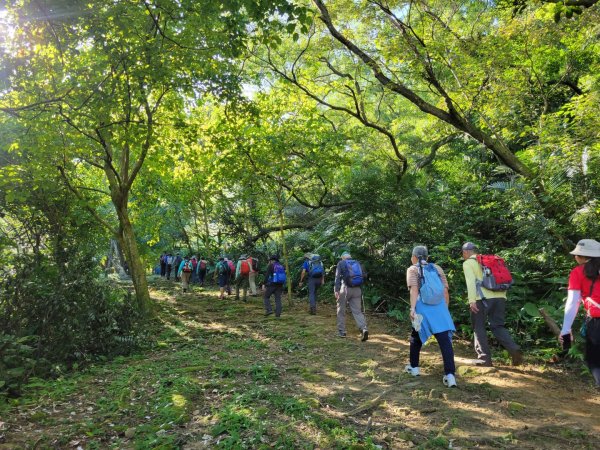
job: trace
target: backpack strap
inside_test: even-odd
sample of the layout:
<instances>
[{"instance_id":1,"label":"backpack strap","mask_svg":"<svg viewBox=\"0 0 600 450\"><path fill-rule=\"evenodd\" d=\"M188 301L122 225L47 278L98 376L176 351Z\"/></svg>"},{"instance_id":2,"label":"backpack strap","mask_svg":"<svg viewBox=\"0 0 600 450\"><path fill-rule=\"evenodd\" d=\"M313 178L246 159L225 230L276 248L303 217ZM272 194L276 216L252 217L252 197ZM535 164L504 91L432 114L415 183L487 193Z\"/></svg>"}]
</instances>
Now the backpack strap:
<instances>
[{"instance_id":1,"label":"backpack strap","mask_svg":"<svg viewBox=\"0 0 600 450\"><path fill-rule=\"evenodd\" d=\"M600 304L595 301L591 298L595 282L597 281L598 277L596 277L592 282L589 292L588 297L583 301L586 301L590 303L596 307L596 308L600 309ZM589 316L589 311L587 311L588 313Z\"/></svg>"},{"instance_id":2,"label":"backpack strap","mask_svg":"<svg viewBox=\"0 0 600 450\"><path fill-rule=\"evenodd\" d=\"M482 286L483 280L480 280L476 278L475 280L475 284L476 292L480 297L481 300L485 300L485 296L482 290ZM481 258L478 258L479 255L473 255L468 258L475 260L481 269L483 274L483 268L481 262Z\"/></svg>"}]
</instances>

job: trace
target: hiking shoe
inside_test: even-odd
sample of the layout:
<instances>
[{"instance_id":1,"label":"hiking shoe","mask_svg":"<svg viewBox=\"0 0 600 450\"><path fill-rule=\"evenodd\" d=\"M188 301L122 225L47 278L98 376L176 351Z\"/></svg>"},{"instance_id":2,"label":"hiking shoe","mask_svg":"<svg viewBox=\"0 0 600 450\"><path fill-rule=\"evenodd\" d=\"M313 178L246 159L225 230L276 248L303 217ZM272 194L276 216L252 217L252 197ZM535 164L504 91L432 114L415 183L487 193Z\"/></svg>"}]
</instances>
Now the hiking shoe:
<instances>
[{"instance_id":1,"label":"hiking shoe","mask_svg":"<svg viewBox=\"0 0 600 450\"><path fill-rule=\"evenodd\" d=\"M341 330L338 334L338 337L342 338L346 338L346 334L345 332L341 332Z\"/></svg>"},{"instance_id":2,"label":"hiking shoe","mask_svg":"<svg viewBox=\"0 0 600 450\"><path fill-rule=\"evenodd\" d=\"M415 377L420 375L420 368L418 367L413 367L409 364L408 363L405 367L405 372L406 372Z\"/></svg>"},{"instance_id":3,"label":"hiking shoe","mask_svg":"<svg viewBox=\"0 0 600 450\"><path fill-rule=\"evenodd\" d=\"M511 352L512 364L514 366L518 366L522 364L523 362L523 355L521 351L520 350L516 350L516 351Z\"/></svg>"},{"instance_id":4,"label":"hiking shoe","mask_svg":"<svg viewBox=\"0 0 600 450\"><path fill-rule=\"evenodd\" d=\"M274 311L268 311L266 312L265 312L264 316L266 317L274 313L272 312Z\"/></svg>"},{"instance_id":5,"label":"hiking shoe","mask_svg":"<svg viewBox=\"0 0 600 450\"><path fill-rule=\"evenodd\" d=\"M456 387L457 387L457 385L455 377L453 374L448 374L443 377L443 384L449 388Z\"/></svg>"},{"instance_id":6,"label":"hiking shoe","mask_svg":"<svg viewBox=\"0 0 600 450\"><path fill-rule=\"evenodd\" d=\"M309 313L311 315L316 315L316 308L310 308Z\"/></svg>"},{"instance_id":7,"label":"hiking shoe","mask_svg":"<svg viewBox=\"0 0 600 450\"><path fill-rule=\"evenodd\" d=\"M368 330L365 329L361 331L361 341L364 342L368 340L368 336L369 336Z\"/></svg>"}]
</instances>

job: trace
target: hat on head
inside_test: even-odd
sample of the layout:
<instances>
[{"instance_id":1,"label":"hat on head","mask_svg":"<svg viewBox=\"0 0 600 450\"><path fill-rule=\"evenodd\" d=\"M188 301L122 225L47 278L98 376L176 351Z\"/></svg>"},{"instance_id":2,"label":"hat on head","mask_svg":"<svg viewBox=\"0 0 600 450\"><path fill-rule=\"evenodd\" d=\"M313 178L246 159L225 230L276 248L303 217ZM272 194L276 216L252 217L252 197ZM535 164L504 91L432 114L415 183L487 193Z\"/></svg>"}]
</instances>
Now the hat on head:
<instances>
[{"instance_id":1,"label":"hat on head","mask_svg":"<svg viewBox=\"0 0 600 450\"><path fill-rule=\"evenodd\" d=\"M248 258L247 255L243 254L241 255L240 255L239 259L244 260L242 259L246 259Z\"/></svg>"},{"instance_id":2,"label":"hat on head","mask_svg":"<svg viewBox=\"0 0 600 450\"><path fill-rule=\"evenodd\" d=\"M474 243L470 242L465 242L462 246L462 250L477 250L477 246Z\"/></svg>"},{"instance_id":3,"label":"hat on head","mask_svg":"<svg viewBox=\"0 0 600 450\"><path fill-rule=\"evenodd\" d=\"M278 255L274 255L276 254L272 255L268 258L270 259L268 260L279 261L279 259Z\"/></svg>"},{"instance_id":4,"label":"hat on head","mask_svg":"<svg viewBox=\"0 0 600 450\"><path fill-rule=\"evenodd\" d=\"M569 253L577 256L594 257L600 257L600 242L592 239L581 239L577 244L574 250Z\"/></svg>"},{"instance_id":5,"label":"hat on head","mask_svg":"<svg viewBox=\"0 0 600 450\"><path fill-rule=\"evenodd\" d=\"M351 258L351 254L347 251L345 251L341 254L341 258Z\"/></svg>"},{"instance_id":6,"label":"hat on head","mask_svg":"<svg viewBox=\"0 0 600 450\"><path fill-rule=\"evenodd\" d=\"M304 256L304 258L309 259L312 257L312 254L308 252L309 253L305 253Z\"/></svg>"},{"instance_id":7,"label":"hat on head","mask_svg":"<svg viewBox=\"0 0 600 450\"><path fill-rule=\"evenodd\" d=\"M420 257L424 257L424 258L428 257L428 251L426 246L420 245L418 245L413 248L412 252L412 256Z\"/></svg>"}]
</instances>

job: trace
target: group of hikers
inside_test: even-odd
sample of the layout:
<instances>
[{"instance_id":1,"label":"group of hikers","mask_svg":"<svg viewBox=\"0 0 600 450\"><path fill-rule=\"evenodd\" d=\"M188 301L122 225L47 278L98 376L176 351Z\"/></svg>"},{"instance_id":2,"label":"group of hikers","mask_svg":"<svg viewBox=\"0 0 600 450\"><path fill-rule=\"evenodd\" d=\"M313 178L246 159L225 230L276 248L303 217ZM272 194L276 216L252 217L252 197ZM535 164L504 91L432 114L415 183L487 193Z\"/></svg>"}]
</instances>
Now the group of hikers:
<instances>
[{"instance_id":1,"label":"group of hikers","mask_svg":"<svg viewBox=\"0 0 600 450\"><path fill-rule=\"evenodd\" d=\"M199 259L194 255L187 255L183 258L180 253L173 254L165 252L161 254L159 261L159 266L155 272L170 281L172 273L176 282L181 281L184 293L188 291L190 283L197 283L204 287L204 285L208 269L208 262L202 255Z\"/></svg>"},{"instance_id":2,"label":"group of hikers","mask_svg":"<svg viewBox=\"0 0 600 450\"><path fill-rule=\"evenodd\" d=\"M445 273L439 265L430 262L427 246L417 245L412 249L411 264L406 271L406 281L410 296L410 317L412 328L410 338L409 362L404 371L413 376L420 376L419 358L422 345L433 337L437 340L442 356L444 371L443 384L448 387L457 387L452 339L455 327L448 308L450 299ZM523 353L505 326L507 291L513 283L512 277L502 258L495 255L482 255L474 243L466 241L462 246L463 271L467 290L467 298L474 338L475 365L491 367L493 363L487 336L487 324L498 342L507 350L515 367L523 362ZM600 242L583 238L571 253L577 262L569 277L568 295L561 334L558 339L565 351L570 348L573 337L571 329L579 307L583 303L586 314L582 336L585 340L585 360L594 378L596 385L600 389L600 283L595 283L600 277ZM346 312L349 307L358 328L360 340L364 342L370 338L365 316L362 288L367 276L362 264L345 251L341 255L335 269L334 290L337 306L337 330L339 338L346 338ZM247 301L247 290L253 296L258 296L256 278L259 271L257 259L245 253L235 263L222 256L215 264L214 277L219 287L219 298L223 299L226 292L230 296L232 283L236 288L236 299L240 300L240 288L243 292L243 301ZM285 267L280 263L278 255L270 255L262 287L265 316L282 316L281 298L287 278ZM316 314L318 289L324 284L326 272L319 254L305 254L299 281L300 288L307 282L310 314ZM176 267L176 277L181 277L184 293L188 290L191 274L199 272L198 278L203 285L206 274L206 260L190 256L168 263L170 254L164 254L167 258L163 275L163 256L161 256L161 275L168 277L172 268ZM274 312L271 303L272 295L275 301Z\"/></svg>"}]
</instances>

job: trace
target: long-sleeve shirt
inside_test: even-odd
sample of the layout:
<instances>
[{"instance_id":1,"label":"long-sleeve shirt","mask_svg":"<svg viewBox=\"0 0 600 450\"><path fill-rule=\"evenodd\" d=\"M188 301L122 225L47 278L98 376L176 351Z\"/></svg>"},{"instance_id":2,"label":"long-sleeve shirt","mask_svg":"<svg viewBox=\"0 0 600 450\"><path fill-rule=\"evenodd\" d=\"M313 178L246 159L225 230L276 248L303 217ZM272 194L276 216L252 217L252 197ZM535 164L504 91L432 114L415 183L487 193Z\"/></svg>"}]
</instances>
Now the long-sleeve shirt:
<instances>
[{"instance_id":1,"label":"long-sleeve shirt","mask_svg":"<svg viewBox=\"0 0 600 450\"><path fill-rule=\"evenodd\" d=\"M473 303L478 300L481 300L481 295L477 286L477 282L483 280L483 273L480 265L476 259L476 255L473 255L463 262L463 270L468 293L468 303ZM506 291L491 291L481 286L481 291L485 298L502 298L506 299Z\"/></svg>"}]
</instances>

